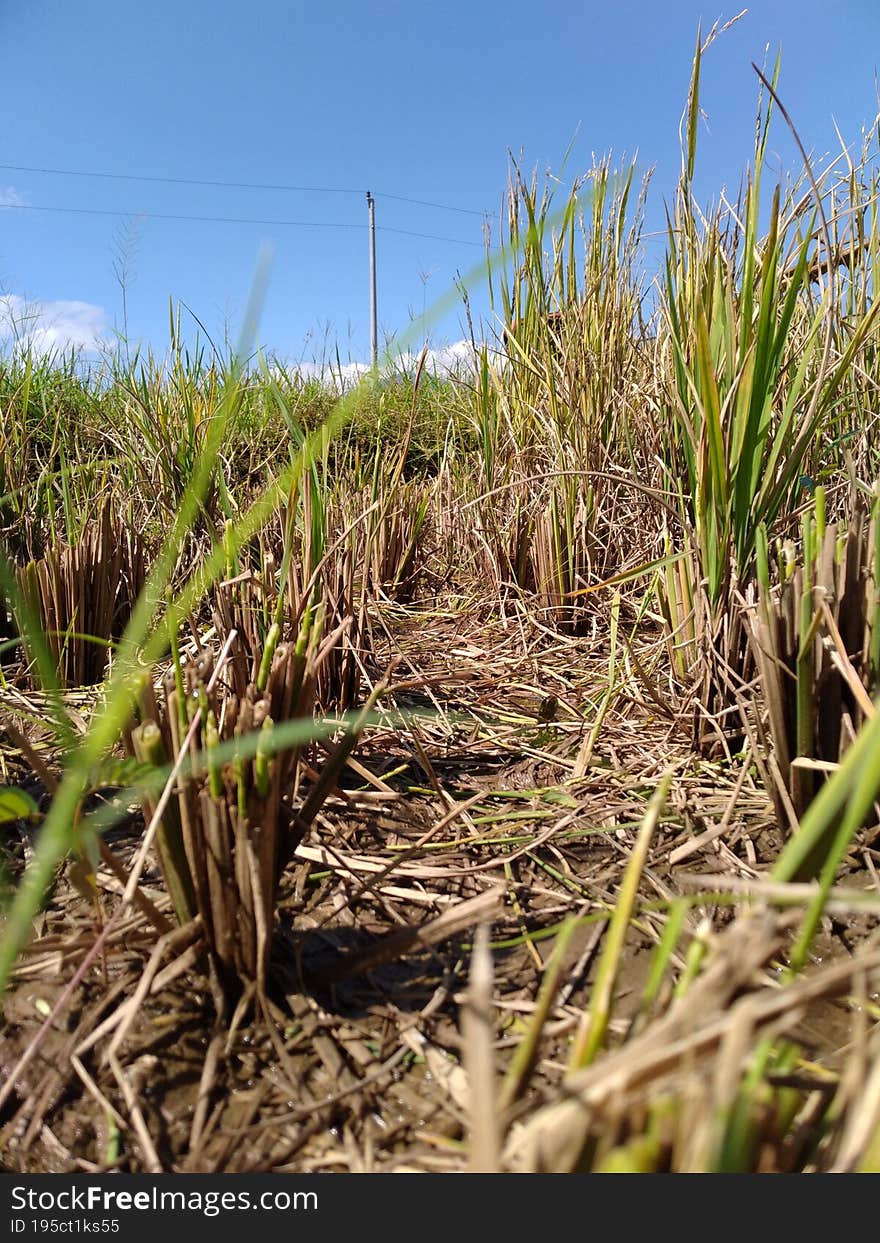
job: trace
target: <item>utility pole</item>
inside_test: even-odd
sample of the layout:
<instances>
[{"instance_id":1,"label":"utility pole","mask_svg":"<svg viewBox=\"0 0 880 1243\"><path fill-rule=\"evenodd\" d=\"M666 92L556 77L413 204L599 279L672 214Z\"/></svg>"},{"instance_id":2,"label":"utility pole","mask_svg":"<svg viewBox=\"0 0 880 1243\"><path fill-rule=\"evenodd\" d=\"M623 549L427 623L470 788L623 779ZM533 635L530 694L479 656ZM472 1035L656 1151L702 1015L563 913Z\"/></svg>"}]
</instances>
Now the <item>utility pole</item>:
<instances>
[{"instance_id":1,"label":"utility pole","mask_svg":"<svg viewBox=\"0 0 880 1243\"><path fill-rule=\"evenodd\" d=\"M368 190L366 196L369 212L370 279L371 344L371 356L373 369L377 368L378 362L377 300L376 270L375 229L375 200Z\"/></svg>"}]
</instances>

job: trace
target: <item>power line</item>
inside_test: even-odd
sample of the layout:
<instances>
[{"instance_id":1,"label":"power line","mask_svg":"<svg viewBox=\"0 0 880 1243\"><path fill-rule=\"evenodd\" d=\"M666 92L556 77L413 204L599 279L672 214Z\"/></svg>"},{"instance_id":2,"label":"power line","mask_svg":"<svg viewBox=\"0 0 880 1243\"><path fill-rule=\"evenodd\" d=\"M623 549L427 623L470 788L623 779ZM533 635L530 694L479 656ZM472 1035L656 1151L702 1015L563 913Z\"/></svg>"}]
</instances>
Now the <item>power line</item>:
<instances>
[{"instance_id":1,"label":"power line","mask_svg":"<svg viewBox=\"0 0 880 1243\"><path fill-rule=\"evenodd\" d=\"M484 243L480 242L475 242L468 240L408 230L395 227L377 225L377 231L382 232L387 232L400 235L470 246L474 246L484 249Z\"/></svg>"},{"instance_id":2,"label":"power line","mask_svg":"<svg viewBox=\"0 0 880 1243\"><path fill-rule=\"evenodd\" d=\"M290 192L362 195L363 191L350 188L210 180L160 176L112 173L104 171L95 171L49 168L0 164L0 169L11 171L114 180L135 180L154 183L208 187ZM482 216L483 212L451 205L379 192L381 197L406 203L459 213Z\"/></svg>"},{"instance_id":3,"label":"power line","mask_svg":"<svg viewBox=\"0 0 880 1243\"><path fill-rule=\"evenodd\" d=\"M376 196L405 203L476 216L483 218L487 212L444 204L387 193L379 191Z\"/></svg>"},{"instance_id":4,"label":"power line","mask_svg":"<svg viewBox=\"0 0 880 1243\"><path fill-rule=\"evenodd\" d=\"M182 214L124 211L108 209L9 203L0 205L0 210L33 211L82 215L87 214L93 215L210 223L249 224L267 226L353 230L361 231L363 226L358 224L318 221ZM381 226L379 231L454 244L482 247L482 243L469 240L402 229L389 226Z\"/></svg>"},{"instance_id":5,"label":"power line","mask_svg":"<svg viewBox=\"0 0 880 1243\"><path fill-rule=\"evenodd\" d=\"M7 210L99 215L181 221L270 225L286 225L298 227L332 228L345 229L361 229L363 226L347 223L272 219L163 213L63 206L10 203L1 205Z\"/></svg>"},{"instance_id":6,"label":"power line","mask_svg":"<svg viewBox=\"0 0 880 1243\"><path fill-rule=\"evenodd\" d=\"M112 173L103 171L77 170L0 164L0 169L44 174L115 180L134 180L157 183L201 186L205 187L324 193L361 194L360 190L336 187L303 186L284 184L252 183L145 175Z\"/></svg>"}]
</instances>

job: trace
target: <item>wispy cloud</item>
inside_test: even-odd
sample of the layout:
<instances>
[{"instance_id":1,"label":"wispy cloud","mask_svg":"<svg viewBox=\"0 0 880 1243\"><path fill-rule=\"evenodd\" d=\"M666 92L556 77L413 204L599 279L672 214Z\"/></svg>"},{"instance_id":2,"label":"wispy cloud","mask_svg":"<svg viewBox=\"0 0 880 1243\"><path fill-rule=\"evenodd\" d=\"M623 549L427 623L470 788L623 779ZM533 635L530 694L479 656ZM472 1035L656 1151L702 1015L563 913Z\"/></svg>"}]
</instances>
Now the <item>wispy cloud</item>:
<instances>
[{"instance_id":1,"label":"wispy cloud","mask_svg":"<svg viewBox=\"0 0 880 1243\"><path fill-rule=\"evenodd\" d=\"M7 208L22 207L27 205L27 200L14 186L0 186L0 208Z\"/></svg>"},{"instance_id":2,"label":"wispy cloud","mask_svg":"<svg viewBox=\"0 0 880 1243\"><path fill-rule=\"evenodd\" d=\"M47 301L29 300L14 294L0 296L0 340L10 341L14 339L42 354L73 349L96 353L107 343L110 334L106 311L102 307L82 301L54 300Z\"/></svg>"}]
</instances>

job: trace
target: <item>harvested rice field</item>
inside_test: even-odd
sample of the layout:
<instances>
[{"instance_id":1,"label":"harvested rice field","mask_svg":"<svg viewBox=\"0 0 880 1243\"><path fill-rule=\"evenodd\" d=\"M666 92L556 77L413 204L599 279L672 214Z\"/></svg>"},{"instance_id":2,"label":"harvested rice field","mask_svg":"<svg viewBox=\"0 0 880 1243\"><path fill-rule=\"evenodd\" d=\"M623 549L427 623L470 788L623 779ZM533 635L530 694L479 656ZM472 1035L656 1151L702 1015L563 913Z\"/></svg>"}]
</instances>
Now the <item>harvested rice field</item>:
<instances>
[{"instance_id":1,"label":"harvested rice field","mask_svg":"<svg viewBox=\"0 0 880 1243\"><path fill-rule=\"evenodd\" d=\"M856 155L805 166L800 180L776 187L767 161L770 126L786 127L771 79L761 80L755 146L738 200L703 209L692 186L703 49L698 44L685 117L682 171L660 267L648 266L642 240L646 194L630 166L598 160L568 196L511 166L500 255L487 255L497 332L473 330L472 355L454 374L433 374L425 358L353 381L311 377L266 356L183 346L177 324L169 354L101 364L21 348L0 359L0 981L0 1167L9 1172L880 1172L880 318L880 170L875 126Z\"/></svg>"}]
</instances>

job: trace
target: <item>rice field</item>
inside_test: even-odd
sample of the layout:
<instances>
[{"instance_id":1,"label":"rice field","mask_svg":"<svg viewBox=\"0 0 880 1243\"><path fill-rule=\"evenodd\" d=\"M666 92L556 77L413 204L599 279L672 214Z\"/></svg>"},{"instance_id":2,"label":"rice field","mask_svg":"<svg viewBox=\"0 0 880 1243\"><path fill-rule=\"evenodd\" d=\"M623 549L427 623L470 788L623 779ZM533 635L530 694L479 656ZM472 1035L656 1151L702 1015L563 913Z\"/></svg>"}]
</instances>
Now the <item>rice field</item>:
<instances>
[{"instance_id":1,"label":"rice field","mask_svg":"<svg viewBox=\"0 0 880 1243\"><path fill-rule=\"evenodd\" d=\"M771 79L761 78L755 142L738 198L699 203L694 190L702 50L698 43L683 129L682 169L659 264L648 260L644 221L651 187L629 166L601 158L566 194L511 164L502 232L484 267L495 319L473 327L471 358L454 374L431 374L424 355L355 381L306 375L251 347L264 274L258 271L241 346L230 354L186 340L172 306L169 349L94 362L12 346L0 360L0 984L0 1168L23 1172L598 1171L880 1172L880 303L880 169L876 123L858 147L777 185L767 161L769 135L788 125Z\"/></svg>"}]
</instances>

